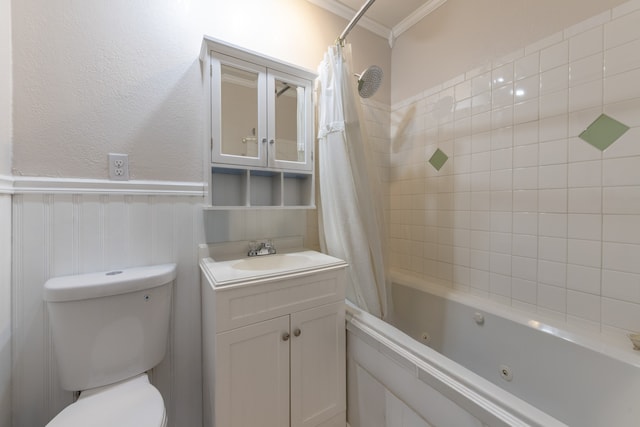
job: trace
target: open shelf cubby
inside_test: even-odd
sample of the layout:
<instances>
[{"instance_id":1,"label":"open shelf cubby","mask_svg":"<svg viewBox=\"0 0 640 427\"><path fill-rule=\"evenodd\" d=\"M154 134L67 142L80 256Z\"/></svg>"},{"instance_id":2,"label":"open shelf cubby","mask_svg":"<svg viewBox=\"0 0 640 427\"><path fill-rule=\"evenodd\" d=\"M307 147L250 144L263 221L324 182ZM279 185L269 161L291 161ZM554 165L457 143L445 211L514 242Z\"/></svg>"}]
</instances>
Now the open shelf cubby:
<instances>
[{"instance_id":1,"label":"open shelf cubby","mask_svg":"<svg viewBox=\"0 0 640 427\"><path fill-rule=\"evenodd\" d=\"M224 167L212 166L211 171L211 204L207 209L276 208L303 209L315 208L313 174L302 172L294 172L274 171L241 167Z\"/></svg>"}]
</instances>

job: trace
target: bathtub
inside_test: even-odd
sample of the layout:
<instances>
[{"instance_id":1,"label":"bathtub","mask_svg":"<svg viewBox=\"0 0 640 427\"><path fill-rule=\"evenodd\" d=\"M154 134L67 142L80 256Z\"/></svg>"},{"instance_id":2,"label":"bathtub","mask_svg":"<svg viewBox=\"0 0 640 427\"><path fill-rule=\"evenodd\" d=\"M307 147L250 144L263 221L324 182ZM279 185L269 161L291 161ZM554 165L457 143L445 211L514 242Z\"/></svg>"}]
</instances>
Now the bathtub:
<instances>
[{"instance_id":1,"label":"bathtub","mask_svg":"<svg viewBox=\"0 0 640 427\"><path fill-rule=\"evenodd\" d=\"M348 382L349 420L351 427L383 427L550 426L611 427L640 426L640 353L621 341L604 342L596 337L563 330L506 307L405 276L394 275L392 289L394 308L393 325L386 323L351 305L347 309Z\"/></svg>"}]
</instances>

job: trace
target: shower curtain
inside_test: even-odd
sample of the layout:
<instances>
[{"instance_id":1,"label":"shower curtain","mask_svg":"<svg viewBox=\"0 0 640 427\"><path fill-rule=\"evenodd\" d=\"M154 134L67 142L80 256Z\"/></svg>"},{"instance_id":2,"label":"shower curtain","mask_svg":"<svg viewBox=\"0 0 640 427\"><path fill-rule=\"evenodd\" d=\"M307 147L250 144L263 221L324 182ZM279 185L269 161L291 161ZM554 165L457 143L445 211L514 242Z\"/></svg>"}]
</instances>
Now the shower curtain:
<instances>
[{"instance_id":1,"label":"shower curtain","mask_svg":"<svg viewBox=\"0 0 640 427\"><path fill-rule=\"evenodd\" d=\"M379 318L385 318L387 314L386 278L383 245L384 236L381 205L379 201L377 175L372 173L372 164L368 162L358 96L355 87L355 80L351 64L351 46L330 46L319 68L319 75L317 83L319 156L319 216L320 238L323 251L333 256L346 260L349 264L347 271L347 298L360 307Z\"/></svg>"}]
</instances>

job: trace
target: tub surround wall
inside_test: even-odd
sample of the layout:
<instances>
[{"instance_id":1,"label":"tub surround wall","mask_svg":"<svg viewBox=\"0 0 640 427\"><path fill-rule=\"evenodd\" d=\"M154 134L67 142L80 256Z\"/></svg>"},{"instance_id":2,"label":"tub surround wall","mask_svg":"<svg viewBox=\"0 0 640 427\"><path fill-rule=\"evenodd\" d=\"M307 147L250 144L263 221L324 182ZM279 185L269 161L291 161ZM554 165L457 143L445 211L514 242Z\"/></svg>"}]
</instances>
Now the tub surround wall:
<instances>
[{"instance_id":1,"label":"tub surround wall","mask_svg":"<svg viewBox=\"0 0 640 427\"><path fill-rule=\"evenodd\" d=\"M640 221L638 165L640 161L640 93L637 82L640 77L640 1L631 1L545 38L392 106L391 203L391 246L393 267L416 275L436 277L441 283L527 310L541 313L596 331L618 333L640 329L640 272L637 261L640 256ZM631 128L603 152L578 137L602 112ZM449 157L438 172L428 161L438 148Z\"/></svg>"}]
</instances>

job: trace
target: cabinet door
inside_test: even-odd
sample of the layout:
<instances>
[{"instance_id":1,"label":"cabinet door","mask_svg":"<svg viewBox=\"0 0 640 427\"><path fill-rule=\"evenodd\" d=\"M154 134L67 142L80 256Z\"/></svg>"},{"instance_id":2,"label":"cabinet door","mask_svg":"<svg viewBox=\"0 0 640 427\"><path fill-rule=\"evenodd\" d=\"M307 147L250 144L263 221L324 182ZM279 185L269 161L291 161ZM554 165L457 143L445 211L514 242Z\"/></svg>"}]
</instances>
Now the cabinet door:
<instances>
[{"instance_id":1,"label":"cabinet door","mask_svg":"<svg viewBox=\"0 0 640 427\"><path fill-rule=\"evenodd\" d=\"M237 165L260 166L265 166L267 162L267 115L266 111L267 101L267 77L266 68L255 64L220 54L214 54L211 59L211 108L212 162Z\"/></svg>"},{"instance_id":2,"label":"cabinet door","mask_svg":"<svg viewBox=\"0 0 640 427\"><path fill-rule=\"evenodd\" d=\"M289 347L290 341L288 337L289 325L289 315L221 333L216 335L215 386L215 426L226 427L278 427L289 426Z\"/></svg>"},{"instance_id":3,"label":"cabinet door","mask_svg":"<svg viewBox=\"0 0 640 427\"><path fill-rule=\"evenodd\" d=\"M346 410L345 359L345 333L344 302L339 302L291 314L291 427L306 427L317 426L334 418L333 422L338 422L335 417ZM346 421L343 417L340 425L345 425Z\"/></svg>"},{"instance_id":4,"label":"cabinet door","mask_svg":"<svg viewBox=\"0 0 640 427\"><path fill-rule=\"evenodd\" d=\"M274 70L268 69L268 84L267 96L268 104L268 166L276 168L294 170L312 170L313 127L312 85L311 81Z\"/></svg>"}]
</instances>

